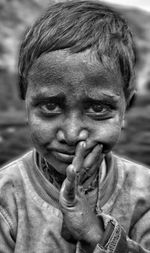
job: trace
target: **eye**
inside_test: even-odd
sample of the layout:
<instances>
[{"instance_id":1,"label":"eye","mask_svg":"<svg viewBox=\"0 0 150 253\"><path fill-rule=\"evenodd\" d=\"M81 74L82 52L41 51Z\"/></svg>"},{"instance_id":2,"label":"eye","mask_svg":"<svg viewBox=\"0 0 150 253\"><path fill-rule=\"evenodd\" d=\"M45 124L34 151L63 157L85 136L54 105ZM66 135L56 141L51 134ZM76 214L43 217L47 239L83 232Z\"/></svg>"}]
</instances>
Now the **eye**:
<instances>
[{"instance_id":1,"label":"eye","mask_svg":"<svg viewBox=\"0 0 150 253\"><path fill-rule=\"evenodd\" d=\"M89 112L93 113L91 112L100 113L101 113L107 110L106 106L104 107L103 105L99 104L94 104L96 105L91 105L89 108Z\"/></svg>"},{"instance_id":2,"label":"eye","mask_svg":"<svg viewBox=\"0 0 150 253\"><path fill-rule=\"evenodd\" d=\"M94 103L86 105L86 113L87 115L96 119L103 119L110 118L112 115L113 110L112 110L111 106L107 105L108 104L98 103Z\"/></svg>"},{"instance_id":3,"label":"eye","mask_svg":"<svg viewBox=\"0 0 150 253\"><path fill-rule=\"evenodd\" d=\"M86 105L86 107L85 108L87 113L103 113L110 110L110 109L108 105L100 104L102 103L99 103L95 104L90 104Z\"/></svg>"},{"instance_id":4,"label":"eye","mask_svg":"<svg viewBox=\"0 0 150 253\"><path fill-rule=\"evenodd\" d=\"M40 107L41 111L46 114L57 114L61 113L61 109L59 105L57 103L51 102L47 102L49 103L41 104Z\"/></svg>"}]
</instances>

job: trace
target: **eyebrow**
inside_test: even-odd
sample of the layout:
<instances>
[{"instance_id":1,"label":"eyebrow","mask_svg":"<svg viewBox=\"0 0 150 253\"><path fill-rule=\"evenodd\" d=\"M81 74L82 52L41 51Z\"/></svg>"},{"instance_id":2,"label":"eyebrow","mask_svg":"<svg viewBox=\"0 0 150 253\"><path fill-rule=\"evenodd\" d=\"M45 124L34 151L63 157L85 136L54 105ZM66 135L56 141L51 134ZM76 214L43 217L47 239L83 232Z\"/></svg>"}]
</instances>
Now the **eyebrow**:
<instances>
[{"instance_id":1,"label":"eyebrow","mask_svg":"<svg viewBox=\"0 0 150 253\"><path fill-rule=\"evenodd\" d=\"M107 92L102 92L101 94L97 93L93 94L87 94L82 100L83 103L97 103L102 102L107 104L111 104L115 106L118 103L120 96L116 94L114 94ZM33 96L32 97L32 105L36 105L42 103L49 102L53 102L61 104L65 104L67 99L66 98L65 94L62 92L59 93L55 95L48 95L46 92L42 92L37 94Z\"/></svg>"},{"instance_id":2,"label":"eyebrow","mask_svg":"<svg viewBox=\"0 0 150 253\"><path fill-rule=\"evenodd\" d=\"M88 99L84 99L83 104L85 104L85 106L88 106L97 104L108 106L112 108L117 108L118 106L118 101L111 99L106 98L100 99L86 98Z\"/></svg>"},{"instance_id":3,"label":"eyebrow","mask_svg":"<svg viewBox=\"0 0 150 253\"><path fill-rule=\"evenodd\" d=\"M54 95L48 96L48 94L46 93L40 93L32 97L32 104L35 104L33 105L40 103L49 102L47 101L62 103L62 102L64 103L66 99L65 96L65 94L61 92L61 93L56 94L58 95Z\"/></svg>"},{"instance_id":4,"label":"eyebrow","mask_svg":"<svg viewBox=\"0 0 150 253\"><path fill-rule=\"evenodd\" d=\"M104 100L108 101L112 101L117 103L119 101L120 97L119 95L115 94L114 94L107 92L95 93L95 91L93 95L92 93L87 95L87 99L89 99L93 101L98 101L102 100L106 101Z\"/></svg>"}]
</instances>

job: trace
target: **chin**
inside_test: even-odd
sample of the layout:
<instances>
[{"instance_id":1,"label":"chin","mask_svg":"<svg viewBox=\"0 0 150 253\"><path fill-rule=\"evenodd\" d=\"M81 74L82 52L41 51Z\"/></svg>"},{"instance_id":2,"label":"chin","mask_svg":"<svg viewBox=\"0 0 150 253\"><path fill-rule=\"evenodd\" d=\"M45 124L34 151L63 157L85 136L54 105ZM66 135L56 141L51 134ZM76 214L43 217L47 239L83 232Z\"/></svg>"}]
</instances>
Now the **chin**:
<instances>
[{"instance_id":1,"label":"chin","mask_svg":"<svg viewBox=\"0 0 150 253\"><path fill-rule=\"evenodd\" d=\"M66 175L66 170L69 164L64 163L57 161L54 159L47 157L46 158L47 162L52 166L53 166L54 169L58 172L63 175Z\"/></svg>"}]
</instances>

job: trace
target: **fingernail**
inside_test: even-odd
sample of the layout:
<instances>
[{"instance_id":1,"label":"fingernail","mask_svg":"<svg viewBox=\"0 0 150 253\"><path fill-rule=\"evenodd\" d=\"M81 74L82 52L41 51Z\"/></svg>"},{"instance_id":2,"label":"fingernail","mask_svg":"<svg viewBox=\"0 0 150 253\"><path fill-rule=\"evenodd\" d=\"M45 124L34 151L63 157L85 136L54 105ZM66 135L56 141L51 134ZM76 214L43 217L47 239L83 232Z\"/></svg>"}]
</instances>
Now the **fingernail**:
<instances>
[{"instance_id":1,"label":"fingernail","mask_svg":"<svg viewBox=\"0 0 150 253\"><path fill-rule=\"evenodd\" d=\"M72 181L75 177L75 172L76 174L74 166L71 164L68 166L66 173L67 171L67 179L68 177L69 181Z\"/></svg>"},{"instance_id":2,"label":"fingernail","mask_svg":"<svg viewBox=\"0 0 150 253\"><path fill-rule=\"evenodd\" d=\"M74 173L75 173L75 168L73 164L69 164L71 165L69 167L71 172Z\"/></svg>"},{"instance_id":3,"label":"fingernail","mask_svg":"<svg viewBox=\"0 0 150 253\"><path fill-rule=\"evenodd\" d=\"M87 142L83 141L82 140L81 145L83 148L86 148L86 143Z\"/></svg>"}]
</instances>

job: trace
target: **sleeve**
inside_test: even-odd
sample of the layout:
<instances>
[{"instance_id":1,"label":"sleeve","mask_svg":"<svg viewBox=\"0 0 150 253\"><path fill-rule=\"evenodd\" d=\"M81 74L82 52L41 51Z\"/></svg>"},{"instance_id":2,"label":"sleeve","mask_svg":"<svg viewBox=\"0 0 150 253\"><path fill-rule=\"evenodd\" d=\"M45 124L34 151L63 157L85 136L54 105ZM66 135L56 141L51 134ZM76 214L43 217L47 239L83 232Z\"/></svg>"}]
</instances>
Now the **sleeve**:
<instances>
[{"instance_id":1,"label":"sleeve","mask_svg":"<svg viewBox=\"0 0 150 253\"><path fill-rule=\"evenodd\" d=\"M6 211L1 208L0 209L0 252L7 253L13 253L14 251L15 243L12 236L12 231L11 222L10 222L7 214Z\"/></svg>"},{"instance_id":2,"label":"sleeve","mask_svg":"<svg viewBox=\"0 0 150 253\"><path fill-rule=\"evenodd\" d=\"M94 253L150 253L150 211L146 213L134 227L131 234L131 238L128 237L125 231L122 226L120 226L118 222L112 217L103 213L99 216L103 219L104 223L105 230L104 235L102 239L96 246L93 252ZM87 253L84 249L80 243L79 242L78 249L77 253Z\"/></svg>"},{"instance_id":3,"label":"sleeve","mask_svg":"<svg viewBox=\"0 0 150 253\"><path fill-rule=\"evenodd\" d=\"M14 184L12 181L12 175L10 180L10 175L9 178L6 172L5 174L5 170L1 170L0 177L0 253L10 253L14 252L15 246L15 242L17 227L17 216L16 197L16 193Z\"/></svg>"},{"instance_id":4,"label":"sleeve","mask_svg":"<svg viewBox=\"0 0 150 253\"><path fill-rule=\"evenodd\" d=\"M131 252L133 252L134 248L138 249L134 252L147 253L150 253L150 210L148 210L140 217L134 225L130 232L130 238L128 238L128 243L130 251Z\"/></svg>"}]
</instances>

